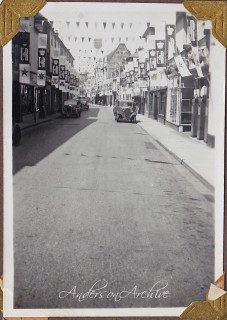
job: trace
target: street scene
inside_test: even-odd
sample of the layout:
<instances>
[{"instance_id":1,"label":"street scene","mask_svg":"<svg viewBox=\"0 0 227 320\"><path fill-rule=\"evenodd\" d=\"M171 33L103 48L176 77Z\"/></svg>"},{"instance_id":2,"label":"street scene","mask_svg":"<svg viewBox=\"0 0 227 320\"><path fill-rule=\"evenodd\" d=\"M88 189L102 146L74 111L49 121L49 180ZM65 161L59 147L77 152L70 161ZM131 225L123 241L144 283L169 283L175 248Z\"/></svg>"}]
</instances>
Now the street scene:
<instances>
[{"instance_id":1,"label":"street scene","mask_svg":"<svg viewBox=\"0 0 227 320\"><path fill-rule=\"evenodd\" d=\"M136 14L134 5L124 4L93 4L72 3L69 11L60 11L48 6L33 18L21 18L21 29L12 42L13 76L12 110L14 255L14 309L113 308L153 308L186 307L193 301L204 300L210 285L214 280L215 235L214 230L215 181L214 176L215 142L214 107L210 98L212 90L212 75L209 64L209 56L214 45L209 22L198 21L179 4L180 10L144 4Z\"/></svg>"}]
</instances>

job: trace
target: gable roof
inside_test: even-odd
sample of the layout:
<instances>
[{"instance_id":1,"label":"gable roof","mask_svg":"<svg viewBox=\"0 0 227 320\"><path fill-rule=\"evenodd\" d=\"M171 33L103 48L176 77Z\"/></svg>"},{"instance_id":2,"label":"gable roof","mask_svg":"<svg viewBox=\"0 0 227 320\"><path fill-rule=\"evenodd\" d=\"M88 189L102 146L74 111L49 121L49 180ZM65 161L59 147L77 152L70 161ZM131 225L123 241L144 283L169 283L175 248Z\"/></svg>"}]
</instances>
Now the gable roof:
<instances>
[{"instance_id":1,"label":"gable roof","mask_svg":"<svg viewBox=\"0 0 227 320\"><path fill-rule=\"evenodd\" d=\"M152 27L148 27L144 33L142 37L142 38L146 38L148 34L149 35L155 35L155 28L151 26Z\"/></svg>"},{"instance_id":2,"label":"gable roof","mask_svg":"<svg viewBox=\"0 0 227 320\"><path fill-rule=\"evenodd\" d=\"M107 55L107 60L110 60L112 58L119 48L120 47L124 46L123 47L130 53L128 54L131 54L129 50L124 43L120 43L117 47L118 48L116 48L111 52Z\"/></svg>"}]
</instances>

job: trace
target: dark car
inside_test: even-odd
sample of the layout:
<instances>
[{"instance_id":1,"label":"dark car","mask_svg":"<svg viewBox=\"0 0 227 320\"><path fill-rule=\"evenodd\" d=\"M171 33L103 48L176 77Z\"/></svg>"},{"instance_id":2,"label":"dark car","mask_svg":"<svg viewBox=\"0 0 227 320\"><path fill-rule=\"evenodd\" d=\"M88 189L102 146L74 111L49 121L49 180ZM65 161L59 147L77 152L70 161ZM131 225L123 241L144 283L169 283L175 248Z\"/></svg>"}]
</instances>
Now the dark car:
<instances>
[{"instance_id":1,"label":"dark car","mask_svg":"<svg viewBox=\"0 0 227 320\"><path fill-rule=\"evenodd\" d=\"M80 99L82 106L82 110L89 110L89 107L88 98L84 97L81 97Z\"/></svg>"},{"instance_id":2,"label":"dark car","mask_svg":"<svg viewBox=\"0 0 227 320\"><path fill-rule=\"evenodd\" d=\"M80 117L81 113L82 107L81 101L78 99L67 99L69 100L65 100L64 103L62 110L62 117L68 117L73 116Z\"/></svg>"},{"instance_id":3,"label":"dark car","mask_svg":"<svg viewBox=\"0 0 227 320\"><path fill-rule=\"evenodd\" d=\"M115 119L117 122L121 120L126 121L128 121L136 123L136 118L138 111L138 107L133 100L121 100L119 102L118 100L113 110L113 111Z\"/></svg>"}]
</instances>

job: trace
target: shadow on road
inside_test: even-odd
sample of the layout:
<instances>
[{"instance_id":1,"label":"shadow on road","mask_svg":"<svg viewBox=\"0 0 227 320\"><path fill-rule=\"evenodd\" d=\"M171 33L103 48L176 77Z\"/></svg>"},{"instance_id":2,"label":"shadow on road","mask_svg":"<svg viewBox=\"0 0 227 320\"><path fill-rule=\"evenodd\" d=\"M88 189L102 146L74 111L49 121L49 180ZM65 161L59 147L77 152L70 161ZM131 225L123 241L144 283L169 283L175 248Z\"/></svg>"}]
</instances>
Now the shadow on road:
<instances>
[{"instance_id":1,"label":"shadow on road","mask_svg":"<svg viewBox=\"0 0 227 320\"><path fill-rule=\"evenodd\" d=\"M22 138L21 145L13 149L13 174L15 174L19 171L26 166L32 166L36 165L36 164L55 150L76 134L90 125L97 121L97 117L99 112L99 108L92 107L89 111L83 111L80 118L70 117L72 118L57 118L51 122L47 123L25 130Z\"/></svg>"}]
</instances>

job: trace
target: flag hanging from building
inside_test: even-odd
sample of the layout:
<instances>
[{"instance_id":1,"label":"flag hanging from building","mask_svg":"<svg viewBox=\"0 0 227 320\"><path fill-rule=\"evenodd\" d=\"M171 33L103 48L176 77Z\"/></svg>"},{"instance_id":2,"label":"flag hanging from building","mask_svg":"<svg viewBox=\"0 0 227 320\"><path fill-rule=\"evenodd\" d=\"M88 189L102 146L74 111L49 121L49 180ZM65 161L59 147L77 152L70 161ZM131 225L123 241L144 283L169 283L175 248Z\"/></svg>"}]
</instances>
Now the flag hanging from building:
<instances>
[{"instance_id":1,"label":"flag hanging from building","mask_svg":"<svg viewBox=\"0 0 227 320\"><path fill-rule=\"evenodd\" d=\"M28 43L26 44L21 44L20 49L20 63L23 64L28 64L29 62L29 45Z\"/></svg>"},{"instance_id":2,"label":"flag hanging from building","mask_svg":"<svg viewBox=\"0 0 227 320\"><path fill-rule=\"evenodd\" d=\"M14 37L15 39L15 43L19 45L20 51L20 56L19 75L19 82L22 83L26 84L30 84L30 66L29 61L30 63L29 46L29 33L27 32L20 32Z\"/></svg>"},{"instance_id":3,"label":"flag hanging from building","mask_svg":"<svg viewBox=\"0 0 227 320\"><path fill-rule=\"evenodd\" d=\"M38 33L38 61L37 80L37 85L43 87L46 85L46 77L47 59L47 34Z\"/></svg>"},{"instance_id":4,"label":"flag hanging from building","mask_svg":"<svg viewBox=\"0 0 227 320\"><path fill-rule=\"evenodd\" d=\"M189 42L190 40L191 45L195 47L196 45L197 47L197 20L192 16L187 15L188 32Z\"/></svg>"},{"instance_id":5,"label":"flag hanging from building","mask_svg":"<svg viewBox=\"0 0 227 320\"><path fill-rule=\"evenodd\" d=\"M165 67L165 40L158 40L154 41L156 42L156 57L157 67Z\"/></svg>"},{"instance_id":6,"label":"flag hanging from building","mask_svg":"<svg viewBox=\"0 0 227 320\"><path fill-rule=\"evenodd\" d=\"M204 74L203 74L200 62L199 55L199 50L197 46L195 47L192 46L192 52L194 59L195 66L197 73L199 77L204 77Z\"/></svg>"},{"instance_id":7,"label":"flag hanging from building","mask_svg":"<svg viewBox=\"0 0 227 320\"><path fill-rule=\"evenodd\" d=\"M38 70L37 73L37 85L40 86L45 86L46 84L46 70Z\"/></svg>"},{"instance_id":8,"label":"flag hanging from building","mask_svg":"<svg viewBox=\"0 0 227 320\"><path fill-rule=\"evenodd\" d=\"M149 50L149 61L150 71L152 71L156 70L157 66L156 57L156 50L152 49L154 50Z\"/></svg>"},{"instance_id":9,"label":"flag hanging from building","mask_svg":"<svg viewBox=\"0 0 227 320\"><path fill-rule=\"evenodd\" d=\"M65 92L68 92L69 90L69 75L68 64L66 64L65 75Z\"/></svg>"},{"instance_id":10,"label":"flag hanging from building","mask_svg":"<svg viewBox=\"0 0 227 320\"><path fill-rule=\"evenodd\" d=\"M175 31L176 33L175 26L176 25L166 25L166 50L167 58L168 60L172 58L177 54L176 49L176 38Z\"/></svg>"},{"instance_id":11,"label":"flag hanging from building","mask_svg":"<svg viewBox=\"0 0 227 320\"><path fill-rule=\"evenodd\" d=\"M52 66L52 85L54 85L57 89L59 86L59 59L53 59Z\"/></svg>"},{"instance_id":12,"label":"flag hanging from building","mask_svg":"<svg viewBox=\"0 0 227 320\"><path fill-rule=\"evenodd\" d=\"M63 91L65 90L65 64L66 58L65 56L61 56L60 58L59 73L59 89Z\"/></svg>"},{"instance_id":13,"label":"flag hanging from building","mask_svg":"<svg viewBox=\"0 0 227 320\"><path fill-rule=\"evenodd\" d=\"M30 84L30 64L20 64L19 67L19 71L20 73L19 78L19 82L23 84Z\"/></svg>"},{"instance_id":14,"label":"flag hanging from building","mask_svg":"<svg viewBox=\"0 0 227 320\"><path fill-rule=\"evenodd\" d=\"M145 62L141 62L143 63L139 63L140 74L140 78L145 79L146 77L146 75Z\"/></svg>"},{"instance_id":15,"label":"flag hanging from building","mask_svg":"<svg viewBox=\"0 0 227 320\"><path fill-rule=\"evenodd\" d=\"M183 60L182 56L180 55L179 55L175 57L174 58L175 61L180 74L181 74L182 78L183 77L191 76L191 74L184 61Z\"/></svg>"}]
</instances>

